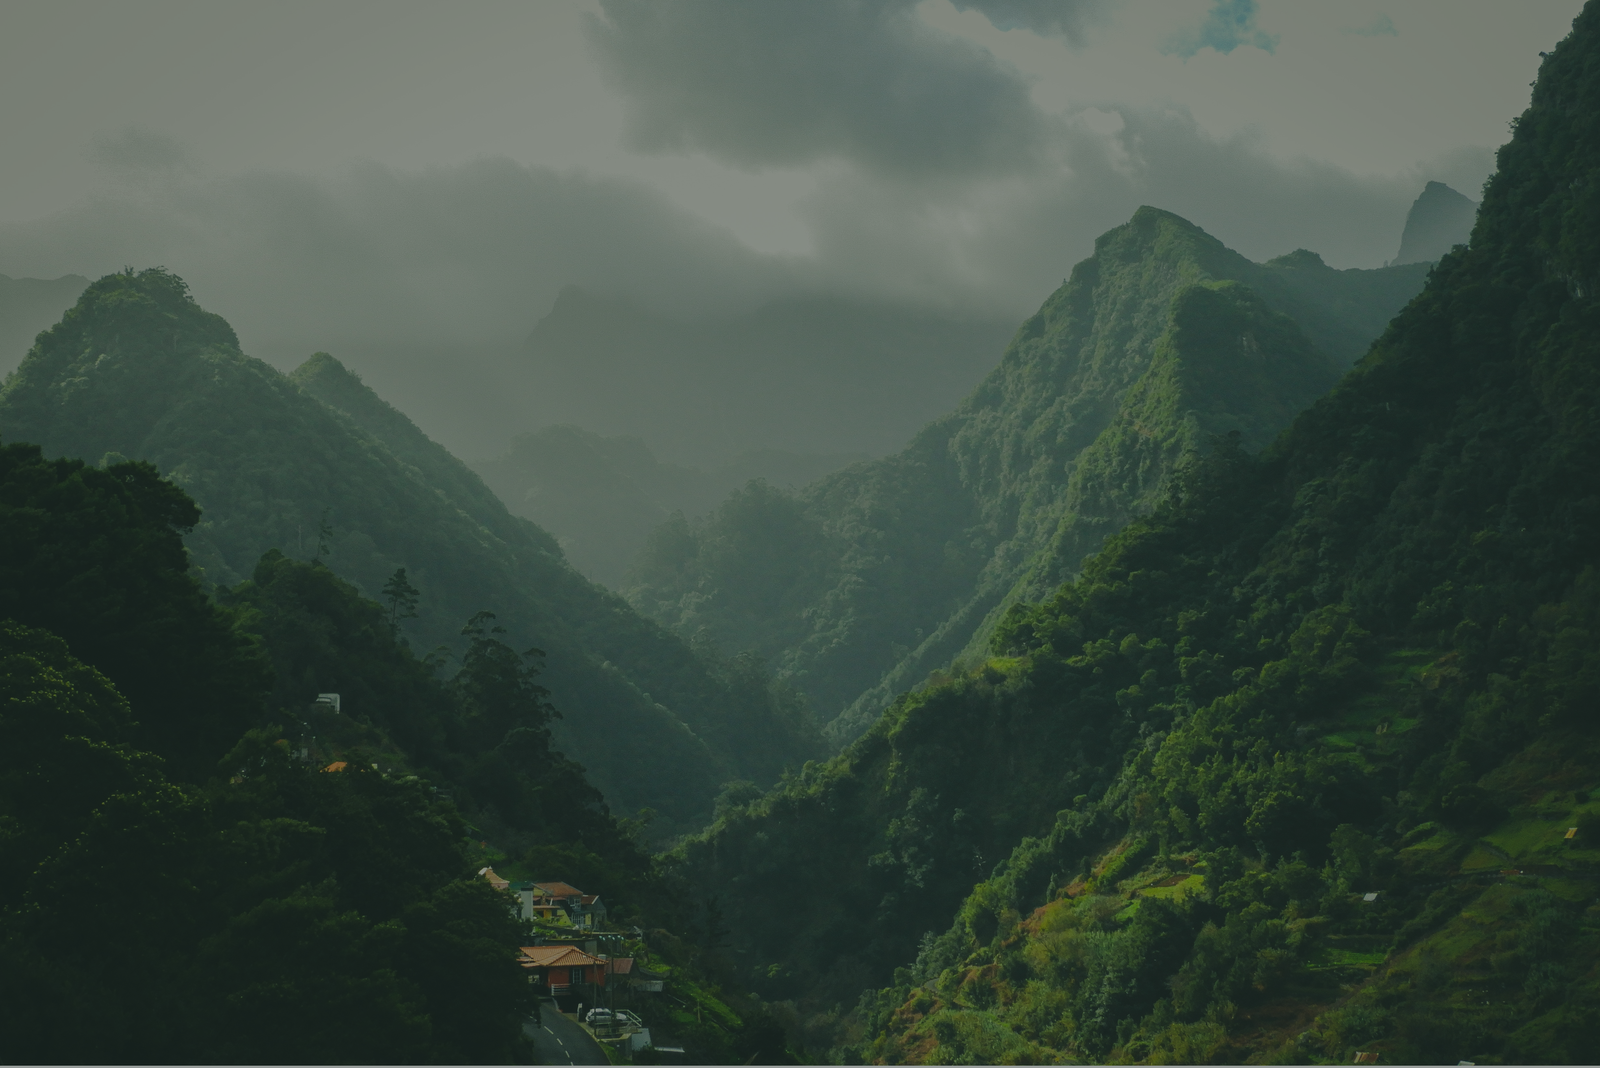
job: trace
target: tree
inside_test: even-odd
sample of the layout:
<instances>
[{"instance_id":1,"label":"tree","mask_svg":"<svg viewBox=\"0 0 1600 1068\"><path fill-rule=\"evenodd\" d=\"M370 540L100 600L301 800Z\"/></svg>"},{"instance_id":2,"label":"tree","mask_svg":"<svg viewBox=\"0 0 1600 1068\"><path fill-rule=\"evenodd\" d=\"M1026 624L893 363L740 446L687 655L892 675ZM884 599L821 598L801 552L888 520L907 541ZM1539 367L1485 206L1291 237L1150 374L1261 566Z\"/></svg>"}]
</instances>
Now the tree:
<instances>
[{"instance_id":1,"label":"tree","mask_svg":"<svg viewBox=\"0 0 1600 1068\"><path fill-rule=\"evenodd\" d=\"M417 617L416 606L420 592L408 583L406 569L402 567L397 569L383 587L382 595L390 605L391 623L397 625L400 618L413 618Z\"/></svg>"},{"instance_id":2,"label":"tree","mask_svg":"<svg viewBox=\"0 0 1600 1068\"><path fill-rule=\"evenodd\" d=\"M560 715L549 701L549 690L535 682L541 672L539 663L546 654L535 647L519 654L494 636L506 632L498 625L488 626L496 618L493 612L479 611L467 622L461 632L470 642L454 681L464 717L487 729L485 740L491 746L512 729L523 728L547 734L549 720Z\"/></svg>"},{"instance_id":3,"label":"tree","mask_svg":"<svg viewBox=\"0 0 1600 1068\"><path fill-rule=\"evenodd\" d=\"M327 521L331 509L325 507L319 519L317 531L317 548L313 561L319 561L322 556L331 552L331 541L334 527Z\"/></svg>"},{"instance_id":4,"label":"tree","mask_svg":"<svg viewBox=\"0 0 1600 1068\"><path fill-rule=\"evenodd\" d=\"M199 521L200 511L191 499L146 462L119 463L102 470L71 459L45 460L34 444L0 444L0 617L54 633L66 642L74 657L102 673L127 700L137 727L129 740L170 760L168 774L180 778L210 775L215 761L256 720L271 684L271 670L241 616L214 603L191 573L183 538Z\"/></svg>"}]
</instances>

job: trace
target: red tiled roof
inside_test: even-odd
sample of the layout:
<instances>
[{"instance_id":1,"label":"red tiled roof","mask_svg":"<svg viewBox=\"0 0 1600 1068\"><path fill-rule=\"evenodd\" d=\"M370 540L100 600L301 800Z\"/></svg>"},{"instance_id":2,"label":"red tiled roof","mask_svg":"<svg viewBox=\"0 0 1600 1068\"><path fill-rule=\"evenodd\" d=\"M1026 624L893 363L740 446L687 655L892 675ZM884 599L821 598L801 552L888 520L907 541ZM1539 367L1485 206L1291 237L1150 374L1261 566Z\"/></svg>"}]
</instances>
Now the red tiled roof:
<instances>
[{"instance_id":1,"label":"red tiled roof","mask_svg":"<svg viewBox=\"0 0 1600 1068\"><path fill-rule=\"evenodd\" d=\"M563 882L548 882L546 883L533 883L534 887L553 897L584 897L582 891Z\"/></svg>"},{"instance_id":2,"label":"red tiled roof","mask_svg":"<svg viewBox=\"0 0 1600 1068\"><path fill-rule=\"evenodd\" d=\"M573 946L557 945L558 946L520 947L523 958L520 962L524 968L543 967L560 967L598 965L606 963L603 959L589 954Z\"/></svg>"},{"instance_id":3,"label":"red tiled roof","mask_svg":"<svg viewBox=\"0 0 1600 1068\"><path fill-rule=\"evenodd\" d=\"M325 772L334 772L344 770L348 765L346 761L336 761L321 769Z\"/></svg>"},{"instance_id":4,"label":"red tiled roof","mask_svg":"<svg viewBox=\"0 0 1600 1068\"><path fill-rule=\"evenodd\" d=\"M485 867L479 871L478 875L487 879L491 886L498 890L502 890L509 887L509 881L499 876L493 871L492 867Z\"/></svg>"}]
</instances>

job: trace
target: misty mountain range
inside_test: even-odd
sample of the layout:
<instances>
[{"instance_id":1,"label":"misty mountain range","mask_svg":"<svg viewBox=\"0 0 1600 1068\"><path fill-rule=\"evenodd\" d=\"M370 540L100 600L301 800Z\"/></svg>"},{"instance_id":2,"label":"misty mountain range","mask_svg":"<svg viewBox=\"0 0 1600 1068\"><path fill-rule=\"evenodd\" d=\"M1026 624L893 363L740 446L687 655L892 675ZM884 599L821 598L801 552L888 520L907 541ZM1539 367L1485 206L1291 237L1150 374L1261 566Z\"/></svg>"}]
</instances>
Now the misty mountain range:
<instances>
[{"instance_id":1,"label":"misty mountain range","mask_svg":"<svg viewBox=\"0 0 1600 1068\"><path fill-rule=\"evenodd\" d=\"M1440 0L1384 10L1232 0L869 0L628 0L476 7L287 4L230 8L154 0L81 13L38 2L9 11L7 221L0 225L0 1028L9 1058L28 1063L1424 1064L1587 1063L1600 1046L1600 110L1600 0L1461 14Z\"/></svg>"},{"instance_id":2,"label":"misty mountain range","mask_svg":"<svg viewBox=\"0 0 1600 1068\"><path fill-rule=\"evenodd\" d=\"M867 730L894 697L959 657L982 659L995 626L1013 604L1039 599L1072 577L1104 540L1163 499L1176 464L1218 434L1237 433L1242 447L1257 452L1334 381L1423 285L1428 264L1335 272L1306 250L1255 265L1178 216L1143 207L1129 223L1101 237L1094 253L1016 334L998 366L954 412L928 425L902 452L827 476L793 494L751 484L701 523L676 519L654 534L624 593L637 608L688 637L706 635L729 652L752 647L810 696L836 745Z\"/></svg>"},{"instance_id":3,"label":"misty mountain range","mask_svg":"<svg viewBox=\"0 0 1600 1068\"><path fill-rule=\"evenodd\" d=\"M1026 549L1010 535L983 535L952 557L942 534L934 536L934 552L947 560L926 573L945 575L933 598L969 598L980 571L1001 569L982 581L976 602L956 612L952 620L972 620L966 624L944 622L944 609L917 610L884 630L882 640L846 643L861 666L834 678L792 660L797 639L761 638L783 614L743 630L723 631L695 620L716 618L716 598L704 602L690 621L662 607L661 595L645 592L660 582L660 539L676 528L659 526L675 512L690 517L712 512L722 494L752 478L764 480L762 493L806 486L836 467L856 461L855 474L799 491L804 498L835 496L853 480L882 481L871 465L860 467L860 454L807 455L774 451L752 453L719 469L704 471L657 461L642 442L605 437L592 431L555 427L523 437L503 459L478 463L478 471L507 503L503 506L472 472L422 435L410 421L382 402L331 358L319 355L286 381L262 364L236 357L222 358L203 373L203 364L167 363L169 379L144 374L132 392L124 392L115 414L90 415L81 405L107 403L116 390L108 383L89 392L71 391L72 405L58 410L41 401L48 383L35 359L29 373L8 379L2 433L89 456L132 456L152 459L200 500L208 518L190 540L196 563L217 583L232 584L249 575L259 554L274 547L309 556L316 548L316 528L326 514L334 532L326 559L373 594L394 566L408 566L423 595L423 616L411 627L425 648L451 643L456 623L478 608L499 606L512 628L551 650L568 649L552 676L558 696L575 711L575 718L557 727L566 747L590 766L608 796L629 807L652 806L662 813L664 828L698 810L717 781L740 773L768 781L784 760L810 752L803 727L792 742L744 767L746 759L725 749L675 761L677 781L654 786L620 772L616 749L591 732L620 730L643 743L658 728L620 727L619 709L637 704L642 720L669 723L682 714L698 716L721 704L748 709L783 699L767 696L765 681L737 698L731 694L746 683L716 682L718 657L732 657L752 647L771 660L783 676L813 695L825 720L834 718L853 701L861 707L835 733L842 739L861 730L870 705L885 698L870 689L878 675L910 682L971 641L981 641L996 607L1035 588L1027 584L1011 590L1046 543ZM610 389L613 403L640 403L651 394L685 401L679 434L698 433L714 414L689 400L703 383L695 381L642 380L642 368L686 362L709 350L728 378L744 353L754 371L734 383L733 395L744 395L753 413L766 406L774 422L785 400L800 400L788 413L789 425L797 426L807 411L827 408L836 392L827 384L844 382L842 393L863 406L857 418L864 421L873 407L888 418L874 420L872 442L882 444L897 420L902 427L962 388L962 374L977 375L976 353L993 327L915 321L904 312L890 314L848 305L776 306L756 315L678 323L571 291L535 332L531 358L534 367L566 363L567 377L555 370L546 371L552 393ZM590 699L579 694L596 684L593 700L618 682L599 682L609 667L593 683L562 680L594 654L575 652L581 646L594 650L597 632L584 639L560 637L547 627L569 628L576 617L615 618L615 609L601 608L607 597L566 579L537 581L531 589L520 579L485 580L494 568L527 568L543 557L553 557L551 577L562 574L561 548L530 524L519 527L505 509L546 522L554 535L571 546L571 559L612 583L627 581L626 568L658 527L661 532L630 588L634 602L682 632L685 640L703 642L710 637L708 673L692 687L723 687L724 697L664 698L686 684L636 676L621 683L622 691L644 696L602 699L610 710L599 719L577 713ZM1391 268L1384 271L1331 271L1310 253L1297 253L1263 269L1236 257L1239 266L1273 303L1292 312L1329 362L1317 374L1325 376L1350 356L1421 280L1415 269ZM441 519L440 531L462 523L463 544L502 544L479 562L413 541L409 522L387 533L373 522L379 516L417 510L418 504L354 508L352 499L370 496L401 472L409 472L381 494L443 493L449 520ZM387 457L363 477L352 467L325 487L278 485L278 475L258 486L244 471L301 469L305 463L276 457L280 450L303 451L304 447L272 429L285 415L267 415L269 411L294 412L297 424L326 426L316 433L331 451L313 467L348 465L364 450L371 457ZM1 288L8 334L20 337L52 316L63 302L75 299L82 280L69 277L47 282L8 279ZM240 418L264 420L251 448L216 452L180 412L214 411L219 417L224 409L236 427ZM907 405L890 418L896 381L917 379L910 363L926 350L945 371L928 376L932 383L907 391ZM557 608L550 624L534 621L552 610L535 606L568 585L571 590L557 597L593 601L593 608ZM833 353L807 397L798 367L819 350ZM747 597L806 559L803 554L779 562L773 570L743 584ZM1108 382L1109 392L1097 400L1092 392L1080 395L1104 419L1115 410L1121 386ZM799 378L788 391L760 389L764 376L778 376L785 367ZM445 581L439 568L455 569L483 569L484 581ZM238 398L217 409L220 399L202 401L198 388L220 374L211 387ZM962 498L959 492L919 514L918 524L929 534L928 518ZM861 327L856 367L841 350L856 327ZM540 590L526 608L514 608L513 589ZM790 535L774 532L777 539L767 548L745 541L758 554L776 550ZM704 735L717 749L732 736L726 728ZM1135 499L1146 501L1162 480L1157 473ZM981 563L997 546L1006 546L997 559L1015 560L1003 565ZM782 595L790 613L805 608L791 593ZM618 651L641 639L617 635ZM1028 520L1023 527L1038 527L1043 538L1049 522ZM658 405L665 434L669 404ZM371 481L386 464L397 473ZM761 420L752 414L747 432L754 434ZM1130 499L1118 516L1141 507ZM705 599L686 590L672 598ZM825 612L811 624L827 629ZM90 382L112 373L101 367ZM909 481L894 492L913 492ZM928 447L930 429L918 440ZM879 463L905 464L905 457ZM624 678L637 670L623 665ZM467 533L476 527L494 534ZM673 705L695 712L671 712ZM331 444L353 433L346 444ZM512 556L492 562L509 550ZM840 620L854 617L852 608Z\"/></svg>"},{"instance_id":4,"label":"misty mountain range","mask_svg":"<svg viewBox=\"0 0 1600 1068\"><path fill-rule=\"evenodd\" d=\"M481 385L497 408L516 407L519 394L548 426L574 425L580 432L534 431L497 459L468 457L512 509L551 530L583 573L617 588L650 530L678 510L690 518L708 513L728 491L752 478L796 487L854 460L891 453L927 423L954 407L989 369L1015 327L1011 321L940 317L919 306L824 297L768 303L750 312L677 318L630 301L569 287L533 328L523 352L489 357L496 378ZM51 280L0 278L0 366L13 366L37 334L55 321L88 282L77 275ZM1373 303L1354 292L1338 307L1301 302L1300 318L1327 351L1353 355L1381 326L1384 301ZM1407 235L1431 225L1429 251L1464 239L1471 216L1434 210L1435 187L1457 194L1433 182L1409 215ZM600 444L593 436L640 438L648 460L630 443ZM445 352L425 358L446 378L451 357ZM1420 238L1407 236L1401 247L1409 255Z\"/></svg>"}]
</instances>

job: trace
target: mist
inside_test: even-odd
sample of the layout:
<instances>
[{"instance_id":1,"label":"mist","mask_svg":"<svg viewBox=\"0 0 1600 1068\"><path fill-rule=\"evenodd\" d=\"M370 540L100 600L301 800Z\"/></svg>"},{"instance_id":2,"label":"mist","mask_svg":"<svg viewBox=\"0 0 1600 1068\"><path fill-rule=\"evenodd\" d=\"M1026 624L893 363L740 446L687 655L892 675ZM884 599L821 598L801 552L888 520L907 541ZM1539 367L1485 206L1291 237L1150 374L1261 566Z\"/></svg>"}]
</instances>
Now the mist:
<instances>
[{"instance_id":1,"label":"mist","mask_svg":"<svg viewBox=\"0 0 1600 1068\"><path fill-rule=\"evenodd\" d=\"M307 143L286 140L279 120L261 127L268 142L288 146L271 160L252 158L216 114L171 130L146 117L121 127L83 126L76 171L96 175L65 202L28 216L22 195L0 204L0 275L44 279L160 264L185 277L198 300L234 323L246 351L286 370L317 350L333 352L429 433L466 457L492 457L521 432L568 422L607 434L637 434L669 460L717 466L750 449L881 455L957 402L996 362L1007 337L1107 231L1147 203L1179 213L1258 261L1304 246L1337 267L1376 267L1395 255L1407 207L1427 180L1441 180L1473 197L1492 163L1490 144L1456 144L1393 168L1285 151L1283 129L1207 126L1205 97L1101 89L1065 102L1052 99L1053 62L1068 76L1104 50L1141 42L1154 80L1209 77L1207 64L1272 62L1312 32L1251 6L1227 37L1204 12L1157 17L1150 8L1102 3L820 3L795 10L711 1L664 6L610 1L523 17L488 7L459 25L414 12L384 30L388 43L476 39L496 19L527 37L540 63L514 89L583 85L587 96L529 110L550 149L417 161L443 135L429 111L404 151L374 92L332 96L338 120L374 123L357 156L324 153L330 119L306 114ZM546 320L566 290L663 325L616 348L612 321L555 352ZM393 61L359 35L346 41L351 76L399 85ZM509 120L494 73L463 83L461 102ZM809 307L808 331L764 335L757 325ZM1389 35L1344 35L1338 47L1388 47ZM278 50L294 49L287 16L270 22ZM576 109L594 118L588 144L570 135ZM24 344L8 340L0 371L16 366ZM265 79L268 58L245 52L240 62ZM95 40L107 68L124 61L107 40ZM7 339L49 324L8 323ZM736 413L712 433L709 412ZM864 317L876 325L858 340L850 332ZM447 93L435 71L423 81Z\"/></svg>"}]
</instances>

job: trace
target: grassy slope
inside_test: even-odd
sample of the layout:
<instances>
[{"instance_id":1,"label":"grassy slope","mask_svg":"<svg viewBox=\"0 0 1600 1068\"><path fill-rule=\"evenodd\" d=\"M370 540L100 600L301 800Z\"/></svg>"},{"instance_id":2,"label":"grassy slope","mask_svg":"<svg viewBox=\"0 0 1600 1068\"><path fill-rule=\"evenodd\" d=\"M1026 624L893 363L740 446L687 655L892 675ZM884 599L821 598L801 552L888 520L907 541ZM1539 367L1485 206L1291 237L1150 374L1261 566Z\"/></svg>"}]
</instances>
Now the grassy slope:
<instances>
[{"instance_id":1,"label":"grassy slope","mask_svg":"<svg viewBox=\"0 0 1600 1068\"><path fill-rule=\"evenodd\" d=\"M530 523L510 516L477 478L329 358L312 361L300 376L308 388L241 353L227 323L141 276L118 275L97 282L61 324L44 336L0 395L0 430L9 439L35 441L50 455L76 455L97 462L109 452L151 461L201 503L205 516L188 543L196 563L213 582L236 583L270 547L311 557L324 511L333 530L326 562L374 596L395 567L404 566L423 597L411 636L425 648L453 641L462 621L479 609L495 610L519 648L537 644L549 654L548 682L563 710L561 745L584 764L617 808L652 806L661 812L669 828L689 826L706 811L720 782L739 774L768 778L782 765L785 731L771 724L766 693L738 693L675 637L639 617L622 600L587 582L567 567L552 539Z\"/></svg>"}]
</instances>

